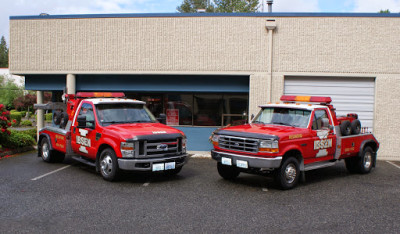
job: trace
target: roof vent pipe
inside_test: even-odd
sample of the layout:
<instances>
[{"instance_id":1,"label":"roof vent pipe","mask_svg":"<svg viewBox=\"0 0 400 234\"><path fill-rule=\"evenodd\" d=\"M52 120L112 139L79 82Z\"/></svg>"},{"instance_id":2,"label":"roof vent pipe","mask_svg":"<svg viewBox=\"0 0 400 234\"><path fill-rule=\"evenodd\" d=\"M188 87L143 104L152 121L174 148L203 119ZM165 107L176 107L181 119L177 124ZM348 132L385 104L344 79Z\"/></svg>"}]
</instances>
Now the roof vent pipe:
<instances>
[{"instance_id":1,"label":"roof vent pipe","mask_svg":"<svg viewBox=\"0 0 400 234\"><path fill-rule=\"evenodd\" d=\"M269 14L270 13L272 12L272 8L273 0L267 0L268 10Z\"/></svg>"}]
</instances>

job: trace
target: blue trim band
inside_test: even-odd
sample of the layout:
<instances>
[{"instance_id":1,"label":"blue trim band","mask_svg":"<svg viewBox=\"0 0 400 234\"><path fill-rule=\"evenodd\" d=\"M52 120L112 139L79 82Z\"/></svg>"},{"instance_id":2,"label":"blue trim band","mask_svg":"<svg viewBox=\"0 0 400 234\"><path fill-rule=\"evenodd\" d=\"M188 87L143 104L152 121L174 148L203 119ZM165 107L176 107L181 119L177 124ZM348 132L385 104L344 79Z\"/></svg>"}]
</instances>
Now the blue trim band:
<instances>
[{"instance_id":1,"label":"blue trim band","mask_svg":"<svg viewBox=\"0 0 400 234\"><path fill-rule=\"evenodd\" d=\"M259 12L255 13L135 13L107 14L87 14L65 15L39 15L35 16L31 15L23 16L10 16L10 20L50 19L68 19L91 18L135 18L168 17L381 17L400 17L400 13L296 13L292 13L288 12L284 13L280 12L274 13L262 13Z\"/></svg>"}]
</instances>

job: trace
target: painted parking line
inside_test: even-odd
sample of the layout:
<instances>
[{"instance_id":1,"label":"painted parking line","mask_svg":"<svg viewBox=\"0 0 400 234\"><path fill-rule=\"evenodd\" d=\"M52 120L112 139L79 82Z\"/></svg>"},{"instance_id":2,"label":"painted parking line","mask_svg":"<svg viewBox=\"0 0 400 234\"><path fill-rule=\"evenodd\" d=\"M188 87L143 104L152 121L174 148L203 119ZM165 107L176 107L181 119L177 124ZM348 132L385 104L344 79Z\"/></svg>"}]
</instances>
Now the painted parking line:
<instances>
[{"instance_id":1,"label":"painted parking line","mask_svg":"<svg viewBox=\"0 0 400 234\"><path fill-rule=\"evenodd\" d=\"M145 187L146 187L150 185L150 182L147 182L142 185Z\"/></svg>"},{"instance_id":2,"label":"painted parking line","mask_svg":"<svg viewBox=\"0 0 400 234\"><path fill-rule=\"evenodd\" d=\"M69 167L73 166L72 165L68 165L66 166L65 166L56 170L50 172L34 178L30 180L32 180L33 181L38 180L42 178L55 173L68 168Z\"/></svg>"},{"instance_id":3,"label":"painted parking line","mask_svg":"<svg viewBox=\"0 0 400 234\"><path fill-rule=\"evenodd\" d=\"M399 170L400 168L400 166L399 166L392 162L388 161L385 161L392 165L398 168Z\"/></svg>"}]
</instances>

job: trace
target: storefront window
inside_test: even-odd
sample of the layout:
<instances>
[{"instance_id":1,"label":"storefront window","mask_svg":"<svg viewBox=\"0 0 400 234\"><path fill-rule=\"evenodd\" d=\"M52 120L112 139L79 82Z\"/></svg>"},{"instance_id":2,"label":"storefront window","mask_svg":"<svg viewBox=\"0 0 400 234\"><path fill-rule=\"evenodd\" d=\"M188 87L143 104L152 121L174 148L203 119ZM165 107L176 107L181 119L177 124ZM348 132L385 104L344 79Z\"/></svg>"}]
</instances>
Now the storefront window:
<instances>
[{"instance_id":1,"label":"storefront window","mask_svg":"<svg viewBox=\"0 0 400 234\"><path fill-rule=\"evenodd\" d=\"M167 125L176 126L180 125L185 126L225 126L229 124L234 125L239 125L247 122L248 96L247 94L147 94L140 94L137 93L133 94L126 94L130 98L134 98L140 100L145 101L148 109L157 117L163 112L167 118Z\"/></svg>"}]
</instances>

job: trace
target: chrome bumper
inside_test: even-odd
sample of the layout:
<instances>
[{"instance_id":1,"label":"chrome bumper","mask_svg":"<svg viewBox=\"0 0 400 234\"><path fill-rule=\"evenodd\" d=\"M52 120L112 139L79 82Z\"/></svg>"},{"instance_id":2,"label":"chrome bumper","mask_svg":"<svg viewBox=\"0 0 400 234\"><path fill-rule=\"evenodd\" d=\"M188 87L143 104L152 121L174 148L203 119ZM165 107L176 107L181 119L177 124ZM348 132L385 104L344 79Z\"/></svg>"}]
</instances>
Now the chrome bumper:
<instances>
[{"instance_id":1,"label":"chrome bumper","mask_svg":"<svg viewBox=\"0 0 400 234\"><path fill-rule=\"evenodd\" d=\"M185 164L187 163L188 159L189 159L188 154L183 154L183 155L167 157L162 158L140 159L125 159L119 158L118 161L119 168L123 170L136 171L152 171L152 166L154 163L158 163L175 162L175 168L181 167Z\"/></svg>"},{"instance_id":2,"label":"chrome bumper","mask_svg":"<svg viewBox=\"0 0 400 234\"><path fill-rule=\"evenodd\" d=\"M236 165L236 160L240 160L247 161L248 163L249 168L279 168L282 160L281 156L273 158L263 158L248 156L229 153L223 152L219 152L212 150L211 153L212 158L219 162L221 162L221 157L231 158L232 160L232 165Z\"/></svg>"}]
</instances>

